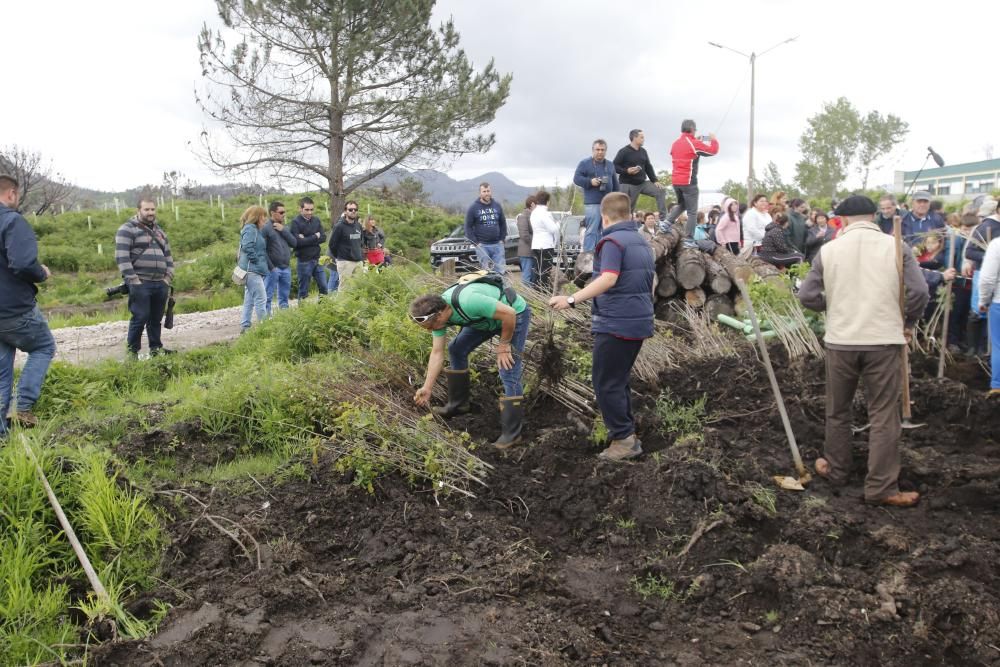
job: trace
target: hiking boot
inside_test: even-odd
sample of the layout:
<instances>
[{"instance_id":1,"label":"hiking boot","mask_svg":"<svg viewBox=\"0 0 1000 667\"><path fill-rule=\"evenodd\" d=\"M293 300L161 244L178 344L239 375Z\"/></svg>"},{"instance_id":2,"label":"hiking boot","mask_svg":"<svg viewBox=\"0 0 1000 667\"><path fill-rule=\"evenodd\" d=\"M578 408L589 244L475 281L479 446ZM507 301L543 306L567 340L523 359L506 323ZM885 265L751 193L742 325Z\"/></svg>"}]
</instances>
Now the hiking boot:
<instances>
[{"instance_id":1,"label":"hiking boot","mask_svg":"<svg viewBox=\"0 0 1000 667\"><path fill-rule=\"evenodd\" d=\"M504 450L521 442L521 434L524 413L523 406L523 396L501 398L500 403L500 411L502 430L500 437L492 444L496 449Z\"/></svg>"},{"instance_id":2,"label":"hiking boot","mask_svg":"<svg viewBox=\"0 0 1000 667\"><path fill-rule=\"evenodd\" d=\"M34 428L38 423L38 418L29 410L25 410L23 411L17 411L12 420L16 424L23 428Z\"/></svg>"},{"instance_id":3,"label":"hiking boot","mask_svg":"<svg viewBox=\"0 0 1000 667\"><path fill-rule=\"evenodd\" d=\"M897 492L896 494L880 499L866 500L867 503L874 505L881 505L895 507L906 508L915 506L919 502L920 494L917 492Z\"/></svg>"},{"instance_id":4,"label":"hiking boot","mask_svg":"<svg viewBox=\"0 0 1000 667\"><path fill-rule=\"evenodd\" d=\"M642 454L641 441L632 434L626 438L611 441L610 446L598 455L601 459L613 461L620 461L634 458Z\"/></svg>"},{"instance_id":5,"label":"hiking boot","mask_svg":"<svg viewBox=\"0 0 1000 667\"><path fill-rule=\"evenodd\" d=\"M163 355L171 355L176 353L176 351L169 349L160 347L162 348L155 348L150 351L150 356L153 357Z\"/></svg>"},{"instance_id":6,"label":"hiking boot","mask_svg":"<svg viewBox=\"0 0 1000 667\"><path fill-rule=\"evenodd\" d=\"M1000 388L992 388L987 392L986 399L995 399L1000 398Z\"/></svg>"},{"instance_id":7,"label":"hiking boot","mask_svg":"<svg viewBox=\"0 0 1000 667\"><path fill-rule=\"evenodd\" d=\"M448 393L448 402L445 406L433 409L435 414L447 419L459 414L464 414L470 412L470 374L468 370L457 370L445 369Z\"/></svg>"}]
</instances>

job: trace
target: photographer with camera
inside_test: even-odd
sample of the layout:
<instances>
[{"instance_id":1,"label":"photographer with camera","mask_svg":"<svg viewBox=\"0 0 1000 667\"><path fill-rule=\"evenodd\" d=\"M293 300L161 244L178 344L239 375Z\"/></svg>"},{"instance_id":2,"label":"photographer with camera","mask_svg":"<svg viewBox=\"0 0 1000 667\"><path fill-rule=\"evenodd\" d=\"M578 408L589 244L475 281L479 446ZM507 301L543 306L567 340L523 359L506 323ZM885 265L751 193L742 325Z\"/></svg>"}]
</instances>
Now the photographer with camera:
<instances>
[{"instance_id":1,"label":"photographer with camera","mask_svg":"<svg viewBox=\"0 0 1000 667\"><path fill-rule=\"evenodd\" d=\"M131 315L127 337L127 353L136 359L140 350L143 330L146 332L151 356L173 353L163 347L161 339L161 323L169 297L170 284L173 278L174 266L169 244L165 233L156 221L156 203L150 195L142 195L139 200L137 214L122 225L118 230L115 237L116 249L115 258L124 280L128 287L128 304Z\"/></svg>"},{"instance_id":2,"label":"photographer with camera","mask_svg":"<svg viewBox=\"0 0 1000 667\"><path fill-rule=\"evenodd\" d=\"M584 197L584 222L586 229L581 251L593 253L600 236L601 226L600 208L602 199L606 193L619 191L619 181L613 163L606 159L607 143L602 139L596 139L592 145L592 156L584 159L578 164L574 177L574 184L583 189Z\"/></svg>"},{"instance_id":3,"label":"photographer with camera","mask_svg":"<svg viewBox=\"0 0 1000 667\"><path fill-rule=\"evenodd\" d=\"M694 234L697 216L699 191L697 179L700 156L713 156L718 153L719 145L714 133L701 137L694 136L697 130L695 120L685 119L682 123L680 137L672 144L671 151L672 165L671 180L678 203L672 208L666 219L667 226L673 224L683 210L687 210L687 221L685 227L685 235L691 238Z\"/></svg>"},{"instance_id":4,"label":"photographer with camera","mask_svg":"<svg viewBox=\"0 0 1000 667\"><path fill-rule=\"evenodd\" d=\"M39 263L37 239L31 227L17 209L20 198L19 183L14 177L0 174L0 442L6 437L8 430L8 411L11 405L16 350L28 352L28 358L22 370L17 391L17 405L13 417L15 422L27 427L36 426L37 420L31 411L38 398L48 369L56 350L55 342L44 316L36 304L37 284L46 281L52 275L46 266Z\"/></svg>"}]
</instances>

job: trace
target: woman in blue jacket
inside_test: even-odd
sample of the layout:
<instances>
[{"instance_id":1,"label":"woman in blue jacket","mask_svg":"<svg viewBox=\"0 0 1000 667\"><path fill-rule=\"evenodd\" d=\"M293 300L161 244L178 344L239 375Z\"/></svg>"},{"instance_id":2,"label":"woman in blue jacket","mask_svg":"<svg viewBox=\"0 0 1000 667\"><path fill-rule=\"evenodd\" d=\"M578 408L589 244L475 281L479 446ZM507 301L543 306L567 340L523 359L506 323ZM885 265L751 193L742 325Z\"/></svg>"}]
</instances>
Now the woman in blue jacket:
<instances>
[{"instance_id":1,"label":"woman in blue jacket","mask_svg":"<svg viewBox=\"0 0 1000 667\"><path fill-rule=\"evenodd\" d=\"M258 323L266 319L266 292L263 281L269 272L268 258L266 250L266 241L261 229L267 221L267 211L261 206L250 206L241 216L241 230L238 266L247 271L245 287L245 293L241 323L241 334L251 327L252 311L256 310Z\"/></svg>"}]
</instances>

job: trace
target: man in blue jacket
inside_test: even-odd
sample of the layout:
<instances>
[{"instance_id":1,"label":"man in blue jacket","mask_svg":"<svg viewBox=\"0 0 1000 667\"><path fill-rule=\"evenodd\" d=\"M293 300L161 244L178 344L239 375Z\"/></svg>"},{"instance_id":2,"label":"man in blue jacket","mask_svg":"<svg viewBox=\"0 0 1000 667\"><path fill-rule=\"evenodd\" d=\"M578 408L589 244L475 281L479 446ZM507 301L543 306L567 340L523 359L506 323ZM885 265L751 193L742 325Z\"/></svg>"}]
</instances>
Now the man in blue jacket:
<instances>
[{"instance_id":1,"label":"man in blue jacket","mask_svg":"<svg viewBox=\"0 0 1000 667\"><path fill-rule=\"evenodd\" d=\"M507 233L506 219L501 205L492 198L490 183L484 182L480 184L480 196L468 209L464 224L465 235L474 245L481 268L505 274L506 260L504 246Z\"/></svg>"},{"instance_id":2,"label":"man in blue jacket","mask_svg":"<svg viewBox=\"0 0 1000 667\"><path fill-rule=\"evenodd\" d=\"M322 244L326 238L320 219L314 215L315 206L313 200L309 197L304 197L299 200L299 214L293 221L291 225L291 232L296 241L295 254L297 259L298 295L299 300L306 298L309 292L310 280L315 279L320 296L327 294L327 284L325 272L319 263Z\"/></svg>"},{"instance_id":3,"label":"man in blue jacket","mask_svg":"<svg viewBox=\"0 0 1000 667\"><path fill-rule=\"evenodd\" d=\"M911 211L904 216L902 222L902 235L905 242L912 247L922 242L930 232L945 229L945 223L941 218L930 212L931 199L929 193L922 191L913 194Z\"/></svg>"},{"instance_id":4,"label":"man in blue jacket","mask_svg":"<svg viewBox=\"0 0 1000 667\"><path fill-rule=\"evenodd\" d=\"M601 200L607 193L620 191L618 177L613 163L606 159L607 143L602 139L596 139L592 145L592 156L583 160L578 164L574 176L574 184L583 189L584 197L584 222L586 230L582 246L582 252L593 252L601 234Z\"/></svg>"},{"instance_id":5,"label":"man in blue jacket","mask_svg":"<svg viewBox=\"0 0 1000 667\"><path fill-rule=\"evenodd\" d=\"M8 414L11 407L15 356L17 349L28 353L28 358L22 370L18 385L16 410L13 418L23 426L32 427L38 422L31 411L38 398L49 366L55 354L55 342L47 323L36 302L37 284L43 282L51 275L49 269L38 261L37 239L31 227L16 209L19 202L19 184L15 178L0 174L0 439L6 438L9 429Z\"/></svg>"},{"instance_id":6,"label":"man in blue jacket","mask_svg":"<svg viewBox=\"0 0 1000 667\"><path fill-rule=\"evenodd\" d=\"M556 310L575 307L576 303L592 299L592 332L594 336L592 378L598 403L611 440L610 446L599 454L600 458L617 461L633 458L642 454L641 443L635 436L635 425L631 408L630 385L631 370L645 339L654 333L652 292L654 271L654 258L652 248L638 233L637 223L631 220L631 201L625 193L610 193L603 198L601 206L603 234L595 249L594 273L597 277L588 285L573 295L552 297L548 303Z\"/></svg>"}]
</instances>

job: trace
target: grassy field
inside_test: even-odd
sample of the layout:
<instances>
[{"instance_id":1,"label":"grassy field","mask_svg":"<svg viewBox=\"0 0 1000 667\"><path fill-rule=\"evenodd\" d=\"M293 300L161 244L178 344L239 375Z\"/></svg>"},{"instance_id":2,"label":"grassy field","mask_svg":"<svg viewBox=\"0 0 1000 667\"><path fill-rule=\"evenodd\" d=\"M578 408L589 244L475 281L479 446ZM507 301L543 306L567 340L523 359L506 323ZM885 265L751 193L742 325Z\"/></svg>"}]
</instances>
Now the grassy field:
<instances>
[{"instance_id":1,"label":"grassy field","mask_svg":"<svg viewBox=\"0 0 1000 667\"><path fill-rule=\"evenodd\" d=\"M40 287L39 304L49 314L51 327L77 326L128 318L124 298L108 301L104 289L121 283L114 259L114 236L117 228L135 212L123 209L118 215L113 211L86 211L29 219L39 239L39 257L53 272L52 278ZM225 219L221 207L202 201L176 201L158 209L158 219L168 234L176 266L174 286L177 298L177 313L198 312L242 304L243 290L229 280L239 239L238 216L247 206L257 203L257 199L247 197L224 201ZM427 261L430 242L444 235L459 223L459 219L434 208L416 207L389 200L359 197L361 211L366 214L370 210L387 234L387 245L391 251L417 261ZM331 229L324 198L313 195L328 234ZM290 213L294 213L299 195L282 198ZM293 294L297 282L293 269Z\"/></svg>"}]
</instances>

